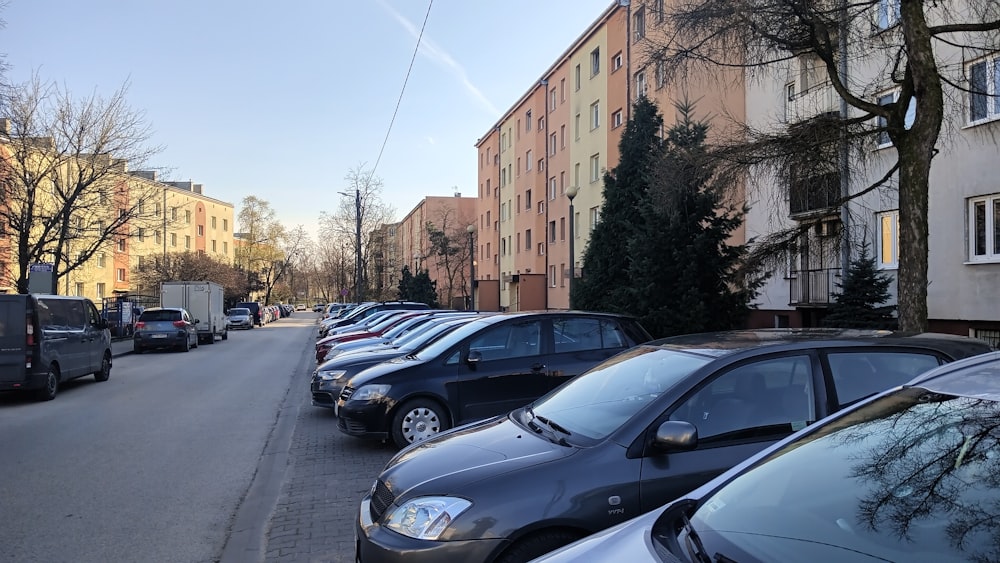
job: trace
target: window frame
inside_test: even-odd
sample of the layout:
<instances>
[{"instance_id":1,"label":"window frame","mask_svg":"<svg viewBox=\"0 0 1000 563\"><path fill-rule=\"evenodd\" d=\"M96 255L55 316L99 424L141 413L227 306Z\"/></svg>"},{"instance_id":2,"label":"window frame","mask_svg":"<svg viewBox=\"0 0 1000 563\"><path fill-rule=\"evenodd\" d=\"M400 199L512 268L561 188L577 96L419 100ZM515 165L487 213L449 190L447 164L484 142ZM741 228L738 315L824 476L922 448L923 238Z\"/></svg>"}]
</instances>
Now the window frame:
<instances>
[{"instance_id":1,"label":"window frame","mask_svg":"<svg viewBox=\"0 0 1000 563\"><path fill-rule=\"evenodd\" d=\"M967 198L968 230L968 240L967 249L969 262L976 263L995 263L1000 262L1000 194L997 193ZM980 219L977 215L977 204L983 204L982 231L982 254L977 253L980 233L979 225Z\"/></svg>"},{"instance_id":2,"label":"window frame","mask_svg":"<svg viewBox=\"0 0 1000 563\"><path fill-rule=\"evenodd\" d=\"M966 108L968 112L966 115L967 125L973 126L994 121L1000 120L1000 54L993 54L965 62L964 70L968 87ZM974 68L982 64L985 72L984 80L985 93L974 89L973 78ZM982 104L983 115L975 118L976 104Z\"/></svg>"},{"instance_id":3,"label":"window frame","mask_svg":"<svg viewBox=\"0 0 1000 563\"><path fill-rule=\"evenodd\" d=\"M898 269L899 239L898 241L899 224L898 210L888 210L876 214L876 230L879 236L879 244L877 245L876 260L876 267L880 270L889 270ZM889 253L888 258L886 254L887 249Z\"/></svg>"}]
</instances>

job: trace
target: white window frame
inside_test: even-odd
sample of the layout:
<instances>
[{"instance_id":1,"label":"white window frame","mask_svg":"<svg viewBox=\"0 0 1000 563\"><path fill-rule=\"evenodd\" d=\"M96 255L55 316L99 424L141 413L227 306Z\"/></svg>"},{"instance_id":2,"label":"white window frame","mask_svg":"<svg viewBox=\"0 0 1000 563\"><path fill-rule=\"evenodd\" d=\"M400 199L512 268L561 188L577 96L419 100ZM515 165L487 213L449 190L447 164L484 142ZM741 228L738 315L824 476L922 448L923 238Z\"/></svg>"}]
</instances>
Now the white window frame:
<instances>
[{"instance_id":1,"label":"white window frame","mask_svg":"<svg viewBox=\"0 0 1000 563\"><path fill-rule=\"evenodd\" d=\"M611 125L612 129L619 127L623 124L623 110L620 109L612 114L611 121Z\"/></svg>"},{"instance_id":2,"label":"white window frame","mask_svg":"<svg viewBox=\"0 0 1000 563\"><path fill-rule=\"evenodd\" d=\"M891 210L876 214L876 231L879 236L876 260L877 268L881 270L898 269L898 263L899 242L898 235L899 223L898 210Z\"/></svg>"},{"instance_id":3,"label":"white window frame","mask_svg":"<svg viewBox=\"0 0 1000 563\"><path fill-rule=\"evenodd\" d=\"M600 220L600 207L593 207L589 209L590 221L589 231L592 232L596 227Z\"/></svg>"},{"instance_id":4,"label":"white window frame","mask_svg":"<svg viewBox=\"0 0 1000 563\"><path fill-rule=\"evenodd\" d=\"M599 74L600 72L600 49L599 47L590 52L591 72L591 78Z\"/></svg>"},{"instance_id":5,"label":"white window frame","mask_svg":"<svg viewBox=\"0 0 1000 563\"><path fill-rule=\"evenodd\" d=\"M968 254L970 262L1000 262L1000 194L992 194L985 196L980 196L968 199ZM982 218L977 216L976 209L978 204L982 204L984 212ZM978 238L982 231L982 254L976 254L979 250Z\"/></svg>"},{"instance_id":6,"label":"white window frame","mask_svg":"<svg viewBox=\"0 0 1000 563\"><path fill-rule=\"evenodd\" d=\"M600 157L599 153L591 156L590 159L590 182L594 183L600 180Z\"/></svg>"},{"instance_id":7,"label":"white window frame","mask_svg":"<svg viewBox=\"0 0 1000 563\"><path fill-rule=\"evenodd\" d=\"M556 287L556 265L549 265L549 287L554 288Z\"/></svg>"},{"instance_id":8,"label":"white window frame","mask_svg":"<svg viewBox=\"0 0 1000 563\"><path fill-rule=\"evenodd\" d=\"M526 163L526 171L531 171L532 169L532 152L530 149L526 151L526 159L525 157Z\"/></svg>"},{"instance_id":9,"label":"white window frame","mask_svg":"<svg viewBox=\"0 0 1000 563\"><path fill-rule=\"evenodd\" d=\"M124 282L125 280L125 269L123 268L117 268L116 273L117 271L117 273L116 277L118 282Z\"/></svg>"},{"instance_id":10,"label":"white window frame","mask_svg":"<svg viewBox=\"0 0 1000 563\"><path fill-rule=\"evenodd\" d=\"M611 70L613 72L619 69L623 66L623 54L619 51L612 59L612 66Z\"/></svg>"},{"instance_id":11,"label":"white window frame","mask_svg":"<svg viewBox=\"0 0 1000 563\"><path fill-rule=\"evenodd\" d=\"M105 253L101 252L97 254L97 267L100 268L104 268L106 265L106 257Z\"/></svg>"},{"instance_id":12,"label":"white window frame","mask_svg":"<svg viewBox=\"0 0 1000 563\"><path fill-rule=\"evenodd\" d=\"M549 184L549 200L555 200L557 195L556 189L557 187L556 178L554 177L550 177Z\"/></svg>"},{"instance_id":13,"label":"white window frame","mask_svg":"<svg viewBox=\"0 0 1000 563\"><path fill-rule=\"evenodd\" d=\"M633 14L633 43L637 42L644 38L646 30L645 21L645 7L643 6L635 10Z\"/></svg>"},{"instance_id":14,"label":"white window frame","mask_svg":"<svg viewBox=\"0 0 1000 563\"><path fill-rule=\"evenodd\" d=\"M590 105L590 110L591 118L590 120L591 130L594 130L600 127L600 101L596 101Z\"/></svg>"},{"instance_id":15,"label":"white window frame","mask_svg":"<svg viewBox=\"0 0 1000 563\"><path fill-rule=\"evenodd\" d=\"M968 102L966 107L969 112L967 116L968 125L975 125L1000 119L1000 55L993 55L976 59L965 64L965 73L968 83ZM981 93L973 92L972 76L973 67L984 65L986 91ZM977 102L984 105L984 115L977 118L973 116L973 107Z\"/></svg>"},{"instance_id":16,"label":"white window frame","mask_svg":"<svg viewBox=\"0 0 1000 563\"><path fill-rule=\"evenodd\" d=\"M895 90L883 92L877 96L876 101L879 105L886 105L894 102L898 100L899 90L895 89ZM907 130L911 127L915 119L916 105L916 98L911 98L904 120L904 126ZM892 143L887 131L878 135L876 141L876 149L891 147ZM887 123L886 119L882 117L877 117L877 123L879 127L885 127Z\"/></svg>"},{"instance_id":17,"label":"white window frame","mask_svg":"<svg viewBox=\"0 0 1000 563\"><path fill-rule=\"evenodd\" d=\"M636 89L635 98L638 99L642 95L646 93L648 85L646 79L645 70L639 70L635 75L635 91Z\"/></svg>"}]
</instances>

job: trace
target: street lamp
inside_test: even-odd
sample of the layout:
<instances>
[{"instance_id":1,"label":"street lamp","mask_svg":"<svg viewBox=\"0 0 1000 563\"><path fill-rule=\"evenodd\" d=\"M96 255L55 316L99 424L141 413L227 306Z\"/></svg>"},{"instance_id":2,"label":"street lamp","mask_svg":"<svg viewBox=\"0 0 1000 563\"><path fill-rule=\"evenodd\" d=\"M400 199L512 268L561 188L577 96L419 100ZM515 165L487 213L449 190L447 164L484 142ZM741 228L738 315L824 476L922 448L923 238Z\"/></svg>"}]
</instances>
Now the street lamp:
<instances>
[{"instance_id":1,"label":"street lamp","mask_svg":"<svg viewBox=\"0 0 1000 563\"><path fill-rule=\"evenodd\" d=\"M574 206L573 201L579 191L579 187L574 185L567 188L566 195L569 200L569 262L570 268L569 275L569 297L568 301L571 308L572 304L572 298L575 273L575 257L574 253L575 231L574 225L575 223Z\"/></svg>"},{"instance_id":2,"label":"street lamp","mask_svg":"<svg viewBox=\"0 0 1000 563\"><path fill-rule=\"evenodd\" d=\"M355 189L354 198L355 196L356 226L355 234L356 236L355 244L356 258L356 288L355 293L357 302L360 303L364 301L363 279L361 240L361 208L360 187ZM337 192L341 195L348 197L352 196L348 192Z\"/></svg>"},{"instance_id":3,"label":"street lamp","mask_svg":"<svg viewBox=\"0 0 1000 563\"><path fill-rule=\"evenodd\" d=\"M470 254L469 261L470 276L469 295L469 303L466 310L471 310L475 308L474 290L475 286L474 275L475 277L475 263L474 259L475 251L474 241L475 225L470 223L467 227L467 231L469 236L469 250Z\"/></svg>"}]
</instances>

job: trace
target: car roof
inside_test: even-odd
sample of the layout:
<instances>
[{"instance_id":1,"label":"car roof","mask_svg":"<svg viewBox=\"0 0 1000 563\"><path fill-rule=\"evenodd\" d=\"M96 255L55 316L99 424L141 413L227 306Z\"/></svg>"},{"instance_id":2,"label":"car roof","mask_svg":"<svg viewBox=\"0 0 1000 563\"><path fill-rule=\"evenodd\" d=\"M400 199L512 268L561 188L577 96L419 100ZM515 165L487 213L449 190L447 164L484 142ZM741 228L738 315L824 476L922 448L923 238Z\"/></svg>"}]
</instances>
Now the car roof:
<instances>
[{"instance_id":1,"label":"car roof","mask_svg":"<svg viewBox=\"0 0 1000 563\"><path fill-rule=\"evenodd\" d=\"M1000 401L1000 352L994 351L967 358L932 369L918 376L907 384L908 387L920 387L932 392Z\"/></svg>"},{"instance_id":2,"label":"car roof","mask_svg":"<svg viewBox=\"0 0 1000 563\"><path fill-rule=\"evenodd\" d=\"M148 307L142 311L144 312L167 311L183 311L183 308L175 307Z\"/></svg>"},{"instance_id":3,"label":"car roof","mask_svg":"<svg viewBox=\"0 0 1000 563\"><path fill-rule=\"evenodd\" d=\"M917 346L934 350L956 357L963 357L986 352L992 349L988 343L968 337L941 333L909 333L896 331L865 329L810 328L791 329L751 329L702 333L663 338L649 342L644 345L682 350L715 356L721 356L744 350L766 347L788 346L804 348L819 345L841 345Z\"/></svg>"}]
</instances>

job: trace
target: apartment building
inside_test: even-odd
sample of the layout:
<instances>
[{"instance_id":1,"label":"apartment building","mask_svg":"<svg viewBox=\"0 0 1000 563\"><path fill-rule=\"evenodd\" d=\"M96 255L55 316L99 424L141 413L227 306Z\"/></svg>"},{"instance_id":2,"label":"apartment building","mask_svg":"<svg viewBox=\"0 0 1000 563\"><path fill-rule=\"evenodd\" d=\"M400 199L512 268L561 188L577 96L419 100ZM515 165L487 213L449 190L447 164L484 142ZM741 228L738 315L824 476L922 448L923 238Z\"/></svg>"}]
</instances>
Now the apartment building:
<instances>
[{"instance_id":1,"label":"apartment building","mask_svg":"<svg viewBox=\"0 0 1000 563\"><path fill-rule=\"evenodd\" d=\"M619 140L630 115L632 104L641 93L658 103L666 129L676 121L672 105L684 98L698 101L699 116L727 114L741 119L744 111L744 94L738 76L712 82L693 74L680 83L667 81L664 67L645 61L646 43L656 37L663 14L663 0L613 2L476 143L478 162L476 273L476 302L496 302L500 310L560 309L569 307L569 278L583 275L583 257L592 229L600 220L604 173L619 163ZM734 234L736 244L743 242L743 231ZM731 88L719 89L718 82L733 84ZM741 201L742 191L733 196Z\"/></svg>"}]
</instances>

